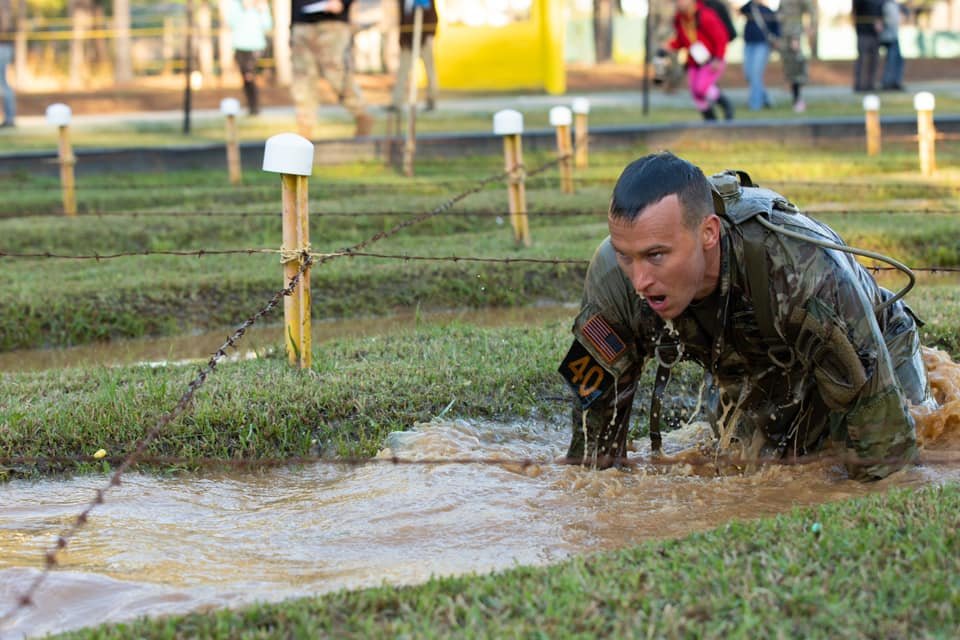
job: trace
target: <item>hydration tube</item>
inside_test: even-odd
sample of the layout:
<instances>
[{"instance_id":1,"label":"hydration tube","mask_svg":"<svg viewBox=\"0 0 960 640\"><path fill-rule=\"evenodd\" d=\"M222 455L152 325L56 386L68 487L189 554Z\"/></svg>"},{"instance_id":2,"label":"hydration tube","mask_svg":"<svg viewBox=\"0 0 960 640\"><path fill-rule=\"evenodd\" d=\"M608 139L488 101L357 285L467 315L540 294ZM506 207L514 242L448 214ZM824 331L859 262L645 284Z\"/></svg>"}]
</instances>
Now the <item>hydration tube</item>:
<instances>
[{"instance_id":1,"label":"hydration tube","mask_svg":"<svg viewBox=\"0 0 960 640\"><path fill-rule=\"evenodd\" d=\"M875 314L879 314L883 310L902 298L914 287L916 280L915 274L905 265L887 256L871 251L834 243L826 240L819 239L783 228L770 222L762 214L753 218L769 230L822 247L869 258L888 264L902 272L908 277L909 281L903 288L890 298L877 305L874 310Z\"/></svg>"}]
</instances>

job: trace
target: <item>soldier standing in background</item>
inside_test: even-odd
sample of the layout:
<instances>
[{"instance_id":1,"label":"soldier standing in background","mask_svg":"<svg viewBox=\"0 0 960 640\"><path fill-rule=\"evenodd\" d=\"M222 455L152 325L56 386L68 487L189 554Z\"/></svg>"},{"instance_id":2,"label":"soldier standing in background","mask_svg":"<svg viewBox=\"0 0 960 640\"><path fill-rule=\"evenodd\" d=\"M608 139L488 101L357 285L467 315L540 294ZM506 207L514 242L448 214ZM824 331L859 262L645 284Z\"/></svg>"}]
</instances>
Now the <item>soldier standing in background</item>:
<instances>
[{"instance_id":1,"label":"soldier standing in background","mask_svg":"<svg viewBox=\"0 0 960 640\"><path fill-rule=\"evenodd\" d=\"M808 81L808 70L807 61L803 48L803 41L807 39L813 49L813 39L817 26L817 6L815 0L781 0L778 12L781 28L782 37L779 49L785 80L791 89L793 109L799 113L805 111L806 106L801 94L802 88Z\"/></svg>"},{"instance_id":2,"label":"soldier standing in background","mask_svg":"<svg viewBox=\"0 0 960 640\"><path fill-rule=\"evenodd\" d=\"M559 370L575 392L571 440L567 456L571 462L607 467L625 459L632 402L645 363L658 362L651 406L651 438L656 450L659 436L659 401L674 365L686 359L704 367L704 407L722 453L793 458L821 450L834 443L845 450L848 473L858 479L881 479L917 457L915 427L907 402L934 408L920 351L917 320L907 305L879 286L832 229L805 215L778 193L756 187L743 172L724 172L708 180L699 168L667 151L642 157L625 167L614 188L608 211L609 236L600 244L588 268L580 311L573 326L574 343Z\"/></svg>"},{"instance_id":3,"label":"soldier standing in background","mask_svg":"<svg viewBox=\"0 0 960 640\"><path fill-rule=\"evenodd\" d=\"M0 0L0 92L2 96L4 118L0 127L11 127L15 126L16 102L14 91L7 80L7 68L14 60L14 38L17 28L17 15L14 10L19 8L19 0Z\"/></svg>"},{"instance_id":4,"label":"soldier standing in background","mask_svg":"<svg viewBox=\"0 0 960 640\"><path fill-rule=\"evenodd\" d=\"M883 29L882 0L852 0L852 13L857 43L857 56L854 66L854 92L870 92L876 90L876 76L879 63L879 35Z\"/></svg>"},{"instance_id":5,"label":"soldier standing in background","mask_svg":"<svg viewBox=\"0 0 960 640\"><path fill-rule=\"evenodd\" d=\"M349 11L353 0L292 0L291 23L291 49L293 74L291 92L295 108L298 132L308 139L312 138L318 103L317 90L317 81L320 76L328 83L343 105L354 117L356 126L355 135L359 137L372 133L373 119L368 113L360 91L355 82L352 70L352 36Z\"/></svg>"}]
</instances>

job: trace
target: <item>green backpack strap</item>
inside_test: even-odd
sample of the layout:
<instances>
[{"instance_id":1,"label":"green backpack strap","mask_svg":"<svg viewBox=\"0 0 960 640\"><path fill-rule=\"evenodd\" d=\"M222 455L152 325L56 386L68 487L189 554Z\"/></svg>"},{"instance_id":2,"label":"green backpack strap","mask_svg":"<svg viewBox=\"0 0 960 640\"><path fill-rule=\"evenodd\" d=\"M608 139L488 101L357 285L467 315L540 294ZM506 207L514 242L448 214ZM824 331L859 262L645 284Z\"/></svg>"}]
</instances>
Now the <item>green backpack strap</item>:
<instances>
[{"instance_id":1,"label":"green backpack strap","mask_svg":"<svg viewBox=\"0 0 960 640\"><path fill-rule=\"evenodd\" d=\"M765 234L762 229L758 229L756 233L743 232L743 241L744 253L747 264L746 272L750 294L759 330L765 338L778 338L770 302L769 273L763 241Z\"/></svg>"}]
</instances>

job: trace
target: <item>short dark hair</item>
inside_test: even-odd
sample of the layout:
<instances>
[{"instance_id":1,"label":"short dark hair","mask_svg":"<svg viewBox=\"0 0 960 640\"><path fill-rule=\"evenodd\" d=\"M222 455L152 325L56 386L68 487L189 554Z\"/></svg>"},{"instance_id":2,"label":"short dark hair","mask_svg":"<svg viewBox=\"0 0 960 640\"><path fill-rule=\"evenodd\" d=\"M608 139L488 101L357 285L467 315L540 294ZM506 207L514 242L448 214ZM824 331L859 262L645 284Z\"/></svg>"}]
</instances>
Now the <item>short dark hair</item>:
<instances>
[{"instance_id":1,"label":"short dark hair","mask_svg":"<svg viewBox=\"0 0 960 640\"><path fill-rule=\"evenodd\" d=\"M715 212L710 184L700 168L668 151L661 151L640 158L632 162L623 170L614 188L609 208L609 216L634 221L645 208L672 194L676 194L682 207L684 225L693 230L708 216Z\"/></svg>"}]
</instances>

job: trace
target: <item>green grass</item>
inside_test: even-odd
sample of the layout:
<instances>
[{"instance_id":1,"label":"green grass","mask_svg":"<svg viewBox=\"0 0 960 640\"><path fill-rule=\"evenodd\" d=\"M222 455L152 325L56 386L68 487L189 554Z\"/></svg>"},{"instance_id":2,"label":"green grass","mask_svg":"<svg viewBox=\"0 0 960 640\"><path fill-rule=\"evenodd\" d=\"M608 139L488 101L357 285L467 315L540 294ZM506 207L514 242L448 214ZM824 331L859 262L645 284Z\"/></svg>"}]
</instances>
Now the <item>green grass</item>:
<instances>
[{"instance_id":1,"label":"green grass","mask_svg":"<svg viewBox=\"0 0 960 640\"><path fill-rule=\"evenodd\" d=\"M283 277L276 253L201 257L139 256L99 261L3 258L7 283L0 304L0 350L75 345L94 341L215 329L241 321L278 289ZM129 174L89 180L79 190L80 217L58 216L59 196L53 180L23 178L0 207L0 252L81 255L167 251L280 249L279 182L272 174L254 173L242 188L230 189L219 171L167 175ZM921 213L924 209L960 210L960 193L948 168L931 180L917 179L913 153L893 152L867 162L858 151L831 152L828 162L816 146L785 149L780 145L750 142L726 145L723 164L717 164L718 142L699 142L675 149L712 172L728 167L745 167L759 183L780 190L833 226L854 245L885 252L910 265L951 267L960 264L960 250L951 215ZM594 152L590 169L578 173L578 192L571 196L559 193L554 172L531 178L527 191L534 247L516 249L507 218L505 188L494 183L440 215L368 247L371 251L410 255L587 260L606 232L604 212L615 177L638 152L629 148ZM362 257L334 260L311 271L315 317L326 318L378 314L419 306L424 309L523 305L533 300L576 301L585 265L410 262ZM326 170L311 182L311 243L314 251L329 252L356 244L422 212L427 212L500 170L499 158L476 156L422 165L415 180L405 180L379 164L353 164ZM549 154L529 154L527 166L538 167L550 160ZM828 213L837 210L869 213Z\"/></svg>"},{"instance_id":2,"label":"green grass","mask_svg":"<svg viewBox=\"0 0 960 640\"><path fill-rule=\"evenodd\" d=\"M546 568L522 567L490 575L434 579L415 587L383 587L222 611L113 625L57 637L105 640L113 638L358 638L381 637L424 638L649 638L951 638L960 624L960 487L948 486L894 491L857 500L795 510L785 515L757 521L736 521L715 530L675 540L650 542L623 550L580 557Z\"/></svg>"},{"instance_id":3,"label":"green grass","mask_svg":"<svg viewBox=\"0 0 960 640\"><path fill-rule=\"evenodd\" d=\"M76 638L505 637L950 637L960 622L959 488L948 487L891 493L748 523L736 522L711 532L571 560L551 567L439 580L408 588L388 587L71 633ZM264 352L258 360L223 363L198 392L189 411L162 431L146 454L182 458L177 464L149 468L161 474L195 470L207 459L252 461L307 455L371 456L390 432L436 416L452 403L456 416L501 419L533 415L567 421L568 401L556 367L570 343L569 322L545 322L522 327L418 326L377 336L333 341L316 347L311 371L290 369L279 350ZM98 262L2 258L6 283L0 302L0 347L73 344L115 337L168 334L239 323L282 286L276 255L194 257L139 256ZM81 186L82 216L69 220L57 215L56 182L21 177L0 185L0 251L80 253L279 246L279 222L271 216L224 217L202 213L270 213L279 207L277 177L252 174L238 193L222 187L225 177L214 171L171 176L119 175ZM898 213L818 213L852 243L889 252L909 264L956 266L959 254L952 215L910 213L915 208L957 209L956 172L946 168L933 180L916 178L914 152L886 150L881 159L865 159L860 151L750 143L687 142L674 149L710 171L740 167L810 209ZM0 457L61 457L73 462L10 463L0 469L0 479L101 471L117 463L179 398L197 372L193 366L128 366L0 375ZM332 261L313 270L314 318L391 312L394 308L526 305L533 299L578 300L584 266L411 262L355 258ZM471 197L457 210L370 247L388 253L587 259L607 230L603 213L613 181L627 162L646 150L624 149L596 152L575 196L561 196L550 179L529 188L534 247L515 248L508 226L495 222L506 206L502 186ZM363 240L403 219L385 212L420 213L501 168L497 158L472 157L418 167L418 178L407 182L381 166L358 164L331 169L311 182L311 212L358 213L348 218L315 216L311 239L315 250L333 250ZM960 296L953 276L925 275L907 300L926 322L922 340L960 354ZM689 413L699 374L692 366L672 381L665 411ZM641 429L649 397L640 395L636 422ZM956 166L955 150L946 152L942 167ZM88 457L102 447L109 453L104 462ZM148 210L192 214L153 217ZM897 276L883 276L888 287L897 288ZM818 538L809 529L815 521L824 527ZM530 154L528 167L547 158Z\"/></svg>"}]
</instances>

